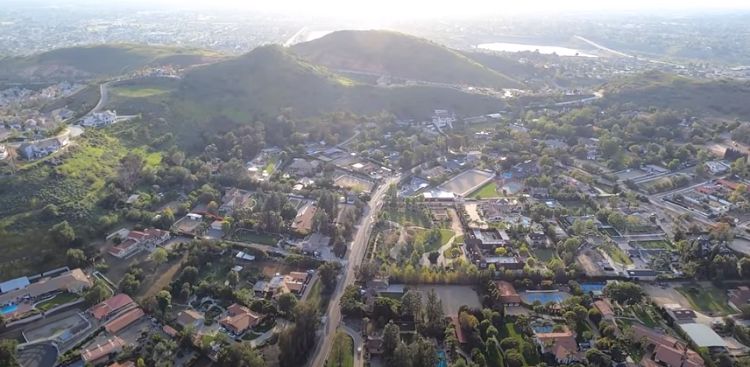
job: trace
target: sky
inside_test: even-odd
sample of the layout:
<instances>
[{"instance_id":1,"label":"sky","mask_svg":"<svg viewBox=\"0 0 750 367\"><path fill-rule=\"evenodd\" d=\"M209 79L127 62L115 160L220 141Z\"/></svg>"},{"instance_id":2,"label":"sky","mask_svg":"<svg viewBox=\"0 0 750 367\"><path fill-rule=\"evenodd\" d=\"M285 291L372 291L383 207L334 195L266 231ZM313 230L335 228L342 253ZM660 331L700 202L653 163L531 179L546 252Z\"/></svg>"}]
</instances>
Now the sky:
<instances>
[{"instance_id":1,"label":"sky","mask_svg":"<svg viewBox=\"0 0 750 367\"><path fill-rule=\"evenodd\" d=\"M725 10L732 9L750 9L750 1L746 0L282 0L119 0L152 4L159 3L170 6L182 7L241 8L264 11L298 13L303 14L337 16L363 15L383 17L394 17L405 16L419 18L441 16L464 16L535 12L539 11L552 12L580 11L603 12L631 11L638 10L651 11L655 10L684 11L703 9Z\"/></svg>"}]
</instances>

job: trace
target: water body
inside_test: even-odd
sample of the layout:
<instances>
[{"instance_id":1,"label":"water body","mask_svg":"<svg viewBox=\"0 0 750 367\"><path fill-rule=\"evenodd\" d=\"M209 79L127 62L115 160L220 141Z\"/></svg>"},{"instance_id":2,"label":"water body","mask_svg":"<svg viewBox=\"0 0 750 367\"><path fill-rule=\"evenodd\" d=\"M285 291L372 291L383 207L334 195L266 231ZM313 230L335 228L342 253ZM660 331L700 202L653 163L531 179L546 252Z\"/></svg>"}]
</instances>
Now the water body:
<instances>
[{"instance_id":1,"label":"water body","mask_svg":"<svg viewBox=\"0 0 750 367\"><path fill-rule=\"evenodd\" d=\"M589 57L593 58L598 56L586 53L579 50L557 46L549 46L526 44L497 42L499 43L486 43L477 45L477 48L494 51L515 52L522 52L527 51L534 52L538 52L542 54L556 54L560 56L583 57Z\"/></svg>"}]
</instances>

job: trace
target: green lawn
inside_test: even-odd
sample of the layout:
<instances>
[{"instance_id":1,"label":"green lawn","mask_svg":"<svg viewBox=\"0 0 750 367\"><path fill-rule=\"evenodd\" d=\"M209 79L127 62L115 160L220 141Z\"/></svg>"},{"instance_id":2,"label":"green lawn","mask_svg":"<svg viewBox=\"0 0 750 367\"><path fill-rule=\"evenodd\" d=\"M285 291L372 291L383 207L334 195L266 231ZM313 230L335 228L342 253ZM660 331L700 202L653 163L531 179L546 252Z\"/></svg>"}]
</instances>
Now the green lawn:
<instances>
[{"instance_id":1,"label":"green lawn","mask_svg":"<svg viewBox=\"0 0 750 367\"><path fill-rule=\"evenodd\" d=\"M128 98L143 98L156 96L165 94L170 92L170 89L155 87L124 86L115 87L111 90L115 95Z\"/></svg>"},{"instance_id":2,"label":"green lawn","mask_svg":"<svg viewBox=\"0 0 750 367\"><path fill-rule=\"evenodd\" d=\"M494 198L502 196L498 191L497 185L495 181L490 181L469 195L469 198L482 199L490 198Z\"/></svg>"},{"instance_id":3,"label":"green lawn","mask_svg":"<svg viewBox=\"0 0 750 367\"><path fill-rule=\"evenodd\" d=\"M673 248L672 244L666 240L656 240L652 241L639 241L635 242L635 245L645 249L662 249L669 250Z\"/></svg>"},{"instance_id":4,"label":"green lawn","mask_svg":"<svg viewBox=\"0 0 750 367\"><path fill-rule=\"evenodd\" d=\"M632 261L625 252L616 245L613 244L609 245L604 245L603 248L608 255L616 262L625 265L631 265Z\"/></svg>"},{"instance_id":5,"label":"green lawn","mask_svg":"<svg viewBox=\"0 0 750 367\"><path fill-rule=\"evenodd\" d=\"M631 310L635 316L643 322L646 326L651 327L655 327L659 325L658 321L654 314L651 313L654 311L641 305L636 305L631 307Z\"/></svg>"},{"instance_id":6,"label":"green lawn","mask_svg":"<svg viewBox=\"0 0 750 367\"><path fill-rule=\"evenodd\" d=\"M422 212L421 211L404 209L384 209L383 212L387 219L398 223L402 225L413 225L423 227L428 227L432 225L432 221L429 216Z\"/></svg>"},{"instance_id":7,"label":"green lawn","mask_svg":"<svg viewBox=\"0 0 750 367\"><path fill-rule=\"evenodd\" d=\"M674 289L684 296L695 310L706 313L710 313L713 315L724 315L731 314L736 312L728 305L728 298L725 291L722 289L711 286L693 285L686 285L688 286L678 287Z\"/></svg>"},{"instance_id":8,"label":"green lawn","mask_svg":"<svg viewBox=\"0 0 750 367\"><path fill-rule=\"evenodd\" d=\"M440 238L437 242L427 243L428 236L430 231L428 230L421 229L417 231L415 238L415 244L423 244L426 252L430 252L435 251L444 245L454 236L454 232L449 229L439 229L440 233Z\"/></svg>"},{"instance_id":9,"label":"green lawn","mask_svg":"<svg viewBox=\"0 0 750 367\"><path fill-rule=\"evenodd\" d=\"M554 249L550 248L533 248L532 251L535 257L540 261L546 262L552 259L557 257L557 255Z\"/></svg>"},{"instance_id":10,"label":"green lawn","mask_svg":"<svg viewBox=\"0 0 750 367\"><path fill-rule=\"evenodd\" d=\"M232 235L232 240L241 242L256 243L271 246L275 246L279 239L278 237L270 234L261 234L245 230L238 230Z\"/></svg>"},{"instance_id":11,"label":"green lawn","mask_svg":"<svg viewBox=\"0 0 750 367\"><path fill-rule=\"evenodd\" d=\"M34 307L41 311L46 311L60 305L68 303L76 300L80 297L74 293L63 292L48 300L41 302Z\"/></svg>"}]
</instances>

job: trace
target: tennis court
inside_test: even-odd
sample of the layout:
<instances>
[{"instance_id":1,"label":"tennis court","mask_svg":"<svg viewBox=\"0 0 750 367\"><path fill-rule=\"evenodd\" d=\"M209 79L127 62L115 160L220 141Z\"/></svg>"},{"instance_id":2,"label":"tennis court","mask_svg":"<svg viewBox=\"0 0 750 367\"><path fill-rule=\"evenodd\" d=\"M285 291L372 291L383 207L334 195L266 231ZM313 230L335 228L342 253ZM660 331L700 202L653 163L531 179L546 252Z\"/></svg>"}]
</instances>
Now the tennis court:
<instances>
[{"instance_id":1,"label":"tennis court","mask_svg":"<svg viewBox=\"0 0 750 367\"><path fill-rule=\"evenodd\" d=\"M559 303L570 297L571 295L565 292L557 291L526 291L521 294L522 301L527 304L533 304L538 300L541 304L554 303Z\"/></svg>"}]
</instances>

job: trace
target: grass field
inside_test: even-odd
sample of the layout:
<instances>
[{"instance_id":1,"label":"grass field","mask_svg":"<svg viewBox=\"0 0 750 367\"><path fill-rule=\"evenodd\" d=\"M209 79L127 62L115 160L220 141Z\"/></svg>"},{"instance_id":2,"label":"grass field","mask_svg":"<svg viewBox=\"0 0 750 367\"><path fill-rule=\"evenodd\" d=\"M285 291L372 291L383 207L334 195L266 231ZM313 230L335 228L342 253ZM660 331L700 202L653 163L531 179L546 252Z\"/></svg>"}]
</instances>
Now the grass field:
<instances>
[{"instance_id":1,"label":"grass field","mask_svg":"<svg viewBox=\"0 0 750 367\"><path fill-rule=\"evenodd\" d=\"M625 265L631 265L632 261L624 251L614 244L613 244L603 246L603 248L608 255L616 262Z\"/></svg>"},{"instance_id":2,"label":"grass field","mask_svg":"<svg viewBox=\"0 0 750 367\"><path fill-rule=\"evenodd\" d=\"M267 234L260 234L252 232L245 230L236 230L232 236L232 240L241 242L256 243L271 246L275 246L279 239L278 237L273 235Z\"/></svg>"},{"instance_id":3,"label":"grass field","mask_svg":"<svg viewBox=\"0 0 750 367\"><path fill-rule=\"evenodd\" d=\"M121 97L132 98L143 98L156 96L166 94L172 90L166 88L152 87L125 86L124 86L116 87L112 89L113 94Z\"/></svg>"},{"instance_id":4,"label":"grass field","mask_svg":"<svg viewBox=\"0 0 750 367\"><path fill-rule=\"evenodd\" d=\"M693 286L687 285L689 286L678 287L674 288L685 297L693 308L698 311L715 315L724 315L731 314L736 312L728 305L728 298L725 291L722 289L710 286L697 285Z\"/></svg>"},{"instance_id":5,"label":"grass field","mask_svg":"<svg viewBox=\"0 0 750 367\"><path fill-rule=\"evenodd\" d=\"M403 209L384 209L383 213L384 212L387 219L402 225L413 225L423 227L428 227L432 225L432 220L424 212L415 210Z\"/></svg>"},{"instance_id":6,"label":"grass field","mask_svg":"<svg viewBox=\"0 0 750 367\"><path fill-rule=\"evenodd\" d=\"M555 250L550 248L536 248L532 251L534 255L538 260L546 262L552 259L557 257Z\"/></svg>"},{"instance_id":7,"label":"grass field","mask_svg":"<svg viewBox=\"0 0 750 367\"><path fill-rule=\"evenodd\" d=\"M642 248L647 249L662 249L669 250L673 248L672 244L666 240L655 240L653 241L638 241L634 243L636 245Z\"/></svg>"},{"instance_id":8,"label":"grass field","mask_svg":"<svg viewBox=\"0 0 750 367\"><path fill-rule=\"evenodd\" d=\"M76 300L80 297L78 295L71 293L64 292L59 294L48 300L41 302L34 307L41 311L46 311L60 305L68 303Z\"/></svg>"},{"instance_id":9,"label":"grass field","mask_svg":"<svg viewBox=\"0 0 750 367\"><path fill-rule=\"evenodd\" d=\"M635 316L643 322L646 326L651 327L655 327L659 325L657 318L652 314L653 310L648 309L641 305L636 305L631 307L631 310Z\"/></svg>"},{"instance_id":10,"label":"grass field","mask_svg":"<svg viewBox=\"0 0 750 367\"><path fill-rule=\"evenodd\" d=\"M440 233L440 240L432 243L427 243L428 236L430 231L421 229L417 231L415 238L415 244L423 244L425 247L425 252L429 252L437 250L444 245L454 236L454 231L447 229L439 229Z\"/></svg>"},{"instance_id":11,"label":"grass field","mask_svg":"<svg viewBox=\"0 0 750 367\"><path fill-rule=\"evenodd\" d=\"M500 197L501 195L498 191L498 187L495 181L491 181L481 187L477 190L470 194L469 198L481 199L492 198Z\"/></svg>"}]
</instances>

